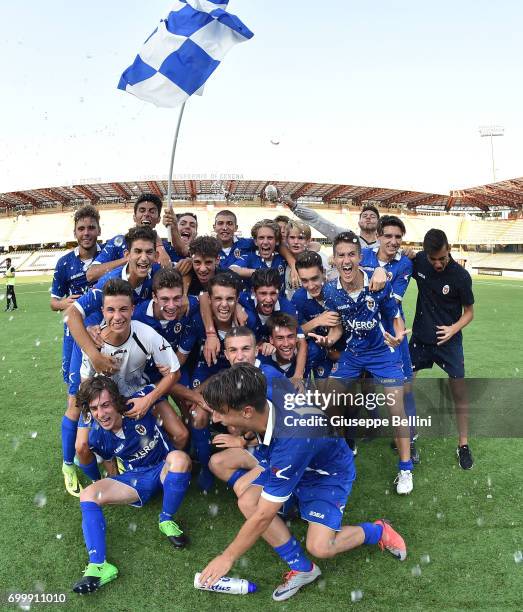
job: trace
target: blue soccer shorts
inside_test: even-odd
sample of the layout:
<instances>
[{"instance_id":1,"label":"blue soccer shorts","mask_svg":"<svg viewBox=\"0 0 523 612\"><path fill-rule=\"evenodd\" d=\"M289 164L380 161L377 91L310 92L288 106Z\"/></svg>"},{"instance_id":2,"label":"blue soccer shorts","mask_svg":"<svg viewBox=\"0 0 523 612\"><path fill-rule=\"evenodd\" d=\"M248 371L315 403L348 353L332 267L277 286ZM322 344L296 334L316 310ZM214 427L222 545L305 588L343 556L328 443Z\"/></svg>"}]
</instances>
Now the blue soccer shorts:
<instances>
[{"instance_id":1,"label":"blue soccer shorts","mask_svg":"<svg viewBox=\"0 0 523 612\"><path fill-rule=\"evenodd\" d=\"M385 386L402 386L405 378L399 352L398 350L392 351L387 346L382 349L356 354L346 351L342 354L338 363L334 363L330 376L337 379L354 380L360 378L365 371L371 374L374 379L379 383Z\"/></svg>"},{"instance_id":2,"label":"blue soccer shorts","mask_svg":"<svg viewBox=\"0 0 523 612\"><path fill-rule=\"evenodd\" d=\"M131 487L138 493L139 500L129 505L136 507L140 507L144 505L163 488L160 478L161 473L165 463L164 461L156 465L151 467L138 468L124 472L116 476L110 476L111 479Z\"/></svg>"}]
</instances>

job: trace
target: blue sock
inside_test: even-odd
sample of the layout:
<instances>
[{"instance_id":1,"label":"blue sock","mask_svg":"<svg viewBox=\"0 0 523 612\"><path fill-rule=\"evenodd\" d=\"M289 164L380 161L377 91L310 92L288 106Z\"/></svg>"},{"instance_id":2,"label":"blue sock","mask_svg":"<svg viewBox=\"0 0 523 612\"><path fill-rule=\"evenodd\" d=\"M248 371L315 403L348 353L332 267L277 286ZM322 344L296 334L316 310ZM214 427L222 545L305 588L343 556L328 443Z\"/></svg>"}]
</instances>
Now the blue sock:
<instances>
[{"instance_id":1,"label":"blue sock","mask_svg":"<svg viewBox=\"0 0 523 612\"><path fill-rule=\"evenodd\" d=\"M238 479L242 477L248 470L243 469L239 469L234 472L228 480L226 485L230 488L232 488Z\"/></svg>"},{"instance_id":2,"label":"blue sock","mask_svg":"<svg viewBox=\"0 0 523 612\"><path fill-rule=\"evenodd\" d=\"M413 471L413 464L411 460L407 461L400 461L402 460L398 461L398 469L401 470Z\"/></svg>"},{"instance_id":3,"label":"blue sock","mask_svg":"<svg viewBox=\"0 0 523 612\"><path fill-rule=\"evenodd\" d=\"M159 516L159 521L172 520L173 515L175 515L179 507L182 502L190 482L190 473L186 472L168 472L163 483L163 496L162 511Z\"/></svg>"},{"instance_id":4,"label":"blue sock","mask_svg":"<svg viewBox=\"0 0 523 612\"><path fill-rule=\"evenodd\" d=\"M383 526L379 524L369 523L361 523L357 525L363 529L365 536L364 544L369 545L373 545L377 544L380 540L382 535L383 530Z\"/></svg>"},{"instance_id":5,"label":"blue sock","mask_svg":"<svg viewBox=\"0 0 523 612\"><path fill-rule=\"evenodd\" d=\"M99 564L105 562L106 552L105 534L106 526L106 522L101 507L93 502L80 502L80 507L82 514L82 527L86 546L89 557L89 562Z\"/></svg>"},{"instance_id":6,"label":"blue sock","mask_svg":"<svg viewBox=\"0 0 523 612\"><path fill-rule=\"evenodd\" d=\"M86 475L94 482L100 479L100 474L96 458L95 458L88 464L79 464L79 466Z\"/></svg>"},{"instance_id":7,"label":"blue sock","mask_svg":"<svg viewBox=\"0 0 523 612\"><path fill-rule=\"evenodd\" d=\"M71 465L73 464L75 453L75 443L76 439L78 422L71 419L64 415L62 419L61 428L62 450L64 463Z\"/></svg>"},{"instance_id":8,"label":"blue sock","mask_svg":"<svg viewBox=\"0 0 523 612\"><path fill-rule=\"evenodd\" d=\"M407 417L416 417L416 405L413 392L405 393L404 400L404 407L405 413ZM410 430L411 441L416 433L416 427L411 425Z\"/></svg>"},{"instance_id":9,"label":"blue sock","mask_svg":"<svg viewBox=\"0 0 523 612\"><path fill-rule=\"evenodd\" d=\"M207 468L211 456L210 435L210 431L209 427L205 427L202 429L191 427L191 435L194 449L197 460L198 460L203 468Z\"/></svg>"},{"instance_id":10,"label":"blue sock","mask_svg":"<svg viewBox=\"0 0 523 612\"><path fill-rule=\"evenodd\" d=\"M306 555L298 541L292 536L287 543L274 548L275 551L280 557L284 561L288 564L291 570L302 571L306 572L311 570L313 565Z\"/></svg>"}]
</instances>

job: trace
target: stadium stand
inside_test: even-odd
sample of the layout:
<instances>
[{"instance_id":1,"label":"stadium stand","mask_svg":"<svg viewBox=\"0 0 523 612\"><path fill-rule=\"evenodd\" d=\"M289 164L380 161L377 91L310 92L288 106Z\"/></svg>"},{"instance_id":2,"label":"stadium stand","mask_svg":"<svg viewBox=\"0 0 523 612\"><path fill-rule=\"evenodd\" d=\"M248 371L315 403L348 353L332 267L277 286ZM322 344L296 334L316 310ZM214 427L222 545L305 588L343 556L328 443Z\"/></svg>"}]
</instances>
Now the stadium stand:
<instances>
[{"instance_id":1,"label":"stadium stand","mask_svg":"<svg viewBox=\"0 0 523 612\"><path fill-rule=\"evenodd\" d=\"M362 203L371 203L379 208L381 214L398 214L404 221L406 228L405 242L419 248L426 232L433 227L444 230L459 257L471 271L486 270L513 272L517 275L523 273L523 178L507 182L453 192L448 196L382 188L311 183L275 182L279 189L320 212L323 216L342 227L356 228ZM167 187L166 181L145 181L50 188L0 194L0 261L1 271L7 250L16 269L22 273L42 273L52 271L58 258L66 252L65 247L73 241L73 218L75 209L88 202L96 205L101 213L102 241L123 232L133 225L133 203L136 197L147 190L164 197ZM250 228L260 219L292 214L287 208L264 200L264 190L269 181L229 180L225 181L188 180L174 182L174 196L179 199L173 203L176 212L190 211L198 216L199 234L210 234L216 212L225 208L235 211L239 222L238 236L250 236ZM313 238L325 243L325 238L313 229ZM164 226L157 226L161 236L167 236Z\"/></svg>"}]
</instances>

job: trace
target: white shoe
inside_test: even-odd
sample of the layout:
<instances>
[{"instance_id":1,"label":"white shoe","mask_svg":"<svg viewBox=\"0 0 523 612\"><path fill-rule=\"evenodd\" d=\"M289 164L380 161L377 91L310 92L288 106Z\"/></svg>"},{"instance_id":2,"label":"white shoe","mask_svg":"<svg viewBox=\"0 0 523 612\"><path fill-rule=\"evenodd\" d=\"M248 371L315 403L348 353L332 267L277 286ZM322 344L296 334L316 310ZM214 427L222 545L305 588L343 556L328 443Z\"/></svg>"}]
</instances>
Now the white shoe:
<instances>
[{"instance_id":1,"label":"white shoe","mask_svg":"<svg viewBox=\"0 0 523 612\"><path fill-rule=\"evenodd\" d=\"M321 569L314 563L311 570L307 572L292 570L285 574L284 575L284 582L276 588L273 594L273 599L277 601L282 601L291 597L302 587L312 582L321 575Z\"/></svg>"},{"instance_id":2,"label":"white shoe","mask_svg":"<svg viewBox=\"0 0 523 612\"><path fill-rule=\"evenodd\" d=\"M413 478L412 471L408 470L400 470L394 482L396 485L396 489L397 493L401 495L405 495L411 493L413 489Z\"/></svg>"}]
</instances>

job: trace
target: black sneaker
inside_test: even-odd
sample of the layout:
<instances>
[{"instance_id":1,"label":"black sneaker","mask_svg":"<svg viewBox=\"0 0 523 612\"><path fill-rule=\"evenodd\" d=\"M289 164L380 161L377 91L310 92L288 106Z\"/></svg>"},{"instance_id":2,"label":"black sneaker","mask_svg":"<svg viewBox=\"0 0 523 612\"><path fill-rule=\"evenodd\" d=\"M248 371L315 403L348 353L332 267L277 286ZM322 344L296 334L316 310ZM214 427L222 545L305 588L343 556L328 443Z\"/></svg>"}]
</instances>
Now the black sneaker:
<instances>
[{"instance_id":1,"label":"black sneaker","mask_svg":"<svg viewBox=\"0 0 523 612\"><path fill-rule=\"evenodd\" d=\"M459 464L461 468L465 470L469 470L473 467L474 463L473 457L470 449L468 445L463 445L458 447L456 452L457 454Z\"/></svg>"},{"instance_id":2,"label":"black sneaker","mask_svg":"<svg viewBox=\"0 0 523 612\"><path fill-rule=\"evenodd\" d=\"M356 442L354 439L346 438L346 442L349 447L352 451L354 456L356 456L358 452L358 450Z\"/></svg>"}]
</instances>

